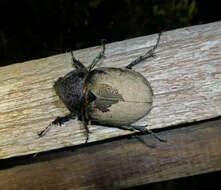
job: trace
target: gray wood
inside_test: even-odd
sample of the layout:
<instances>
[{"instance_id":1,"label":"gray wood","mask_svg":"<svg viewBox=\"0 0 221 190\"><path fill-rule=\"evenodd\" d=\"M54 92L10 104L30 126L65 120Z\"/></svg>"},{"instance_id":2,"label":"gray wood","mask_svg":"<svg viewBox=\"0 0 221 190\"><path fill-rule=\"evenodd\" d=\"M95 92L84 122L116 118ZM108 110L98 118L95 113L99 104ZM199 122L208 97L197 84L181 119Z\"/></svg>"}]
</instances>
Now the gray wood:
<instances>
[{"instance_id":1,"label":"gray wood","mask_svg":"<svg viewBox=\"0 0 221 190\"><path fill-rule=\"evenodd\" d=\"M221 170L221 118L216 120L199 123L161 132L157 134L162 138L166 138L168 142L163 144L150 136L139 136L140 141L136 138L129 139L125 138L93 145L67 149L38 155L34 159L29 156L25 157L2 160L0 162L0 188L6 190L16 190L20 189L25 190L46 190L50 189L57 190L64 190L68 189L79 190L111 190L129 187L177 178Z\"/></svg>"},{"instance_id":2,"label":"gray wood","mask_svg":"<svg viewBox=\"0 0 221 190\"><path fill-rule=\"evenodd\" d=\"M148 123L150 129L166 127L183 123L188 123L216 117L221 114L221 21L209 24L190 27L164 32L156 52L157 57L144 62L136 67L136 71L140 72L149 80L154 91L155 95L152 112L137 123L140 124ZM45 137L41 138L37 137L37 132L47 126L54 118L67 114L68 111L55 94L52 87L55 80L61 76L72 70L70 53L63 54L16 64L0 68L0 159L55 149L63 147L77 145L84 143L85 139L85 135L84 128L76 121L70 121L66 126L60 127L54 127ZM143 54L155 44L157 37L156 34L113 43L107 45L106 57L100 65L104 66L121 67L125 66L137 57ZM89 126L91 132L89 142L97 141L109 138L129 134L130 132L114 128L110 128L99 126ZM101 49L101 46L75 51L75 56L87 65L91 62Z\"/></svg>"}]
</instances>

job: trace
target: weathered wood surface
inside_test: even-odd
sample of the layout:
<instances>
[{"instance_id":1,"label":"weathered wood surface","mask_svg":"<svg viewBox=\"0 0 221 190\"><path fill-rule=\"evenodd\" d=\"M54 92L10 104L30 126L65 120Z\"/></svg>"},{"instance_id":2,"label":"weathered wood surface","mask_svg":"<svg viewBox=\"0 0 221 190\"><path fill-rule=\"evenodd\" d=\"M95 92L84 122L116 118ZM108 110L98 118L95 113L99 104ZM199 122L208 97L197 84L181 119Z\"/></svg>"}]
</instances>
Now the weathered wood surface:
<instances>
[{"instance_id":1,"label":"weathered wood surface","mask_svg":"<svg viewBox=\"0 0 221 190\"><path fill-rule=\"evenodd\" d=\"M0 171L0 188L6 190L16 190L20 189L25 190L39 190L37 189L46 190L50 189L57 190L64 190L68 189L79 190L111 190L166 180L221 170L221 117L220 119L209 121L161 132L158 134L163 138L167 138L168 143L162 143L151 137L143 135L139 137L145 142L145 144L136 138L129 139L123 138L109 142L105 142L98 144L57 151L38 155L34 158L26 157L7 159L0 161L0 168L6 168Z\"/></svg>"},{"instance_id":2,"label":"weathered wood surface","mask_svg":"<svg viewBox=\"0 0 221 190\"><path fill-rule=\"evenodd\" d=\"M221 21L209 24L190 27L171 31L163 33L159 46L156 51L157 58L152 58L142 64L138 65L135 69L143 74L150 82L153 88L155 96L153 108L150 114L149 114L138 123L148 123L150 129L159 128L217 117L221 114ZM68 53L59 55L12 65L0 68L0 158L6 158L55 149L63 147L82 144L85 140L85 135L83 127L76 121L70 121L66 126L60 127L55 127L42 138L37 137L37 132L47 126L55 117L65 115L68 111L57 97L52 87L55 80L72 70L71 63L71 57ZM100 65L105 66L121 67L126 65L137 57L143 54L155 44L157 35L151 35L118 42L107 45L106 57ZM98 126L90 126L91 133L89 142L95 141L127 134L130 132L114 128L110 128ZM76 57L86 64L90 63L101 49L101 47L96 47L80 50L74 52Z\"/></svg>"}]
</instances>

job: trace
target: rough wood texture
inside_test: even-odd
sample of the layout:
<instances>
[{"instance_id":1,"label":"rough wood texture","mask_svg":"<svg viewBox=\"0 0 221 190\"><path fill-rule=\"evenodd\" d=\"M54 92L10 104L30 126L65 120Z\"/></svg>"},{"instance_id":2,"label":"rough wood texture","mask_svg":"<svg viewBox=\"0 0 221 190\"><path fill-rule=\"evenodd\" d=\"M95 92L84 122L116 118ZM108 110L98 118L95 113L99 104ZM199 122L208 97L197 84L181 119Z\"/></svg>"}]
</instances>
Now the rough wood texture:
<instances>
[{"instance_id":1,"label":"rough wood texture","mask_svg":"<svg viewBox=\"0 0 221 190\"><path fill-rule=\"evenodd\" d=\"M162 128L168 126L213 118L221 115L221 22L214 23L175 30L163 33L159 46L156 52L157 57L144 62L136 67L136 71L141 72L150 82L153 88L155 95L154 104L151 112L138 123L148 122L150 128ZM71 121L66 126L60 127L55 127L42 138L37 137L37 132L47 126L55 117L64 115L68 112L56 95L52 87L55 80L72 70L71 65L71 57L68 53L0 68L0 158L8 158L14 156L22 155L55 149L62 147L82 144L85 140L84 129L77 121ZM156 43L157 34L114 43L107 45L106 58L102 61L102 66L106 66L121 67L126 65L137 57L143 54ZM90 142L127 134L130 132L114 128L110 128L98 126L90 126ZM102 47L95 47L82 50L76 51L75 56L85 64L90 63Z\"/></svg>"},{"instance_id":2,"label":"rough wood texture","mask_svg":"<svg viewBox=\"0 0 221 190\"><path fill-rule=\"evenodd\" d=\"M217 120L209 121L161 132L158 134L163 138L167 138L168 142L164 143L157 141L150 136L141 136L145 144L136 138L128 139L126 138L100 144L69 149L37 155L35 158L27 157L8 159L0 161L0 168L4 166L5 170L0 170L0 186L5 190L15 190L19 189L26 190L32 189L33 190L46 190L50 189L57 190L64 190L68 189L79 190L111 190L123 188L181 177L221 170L221 118Z\"/></svg>"}]
</instances>

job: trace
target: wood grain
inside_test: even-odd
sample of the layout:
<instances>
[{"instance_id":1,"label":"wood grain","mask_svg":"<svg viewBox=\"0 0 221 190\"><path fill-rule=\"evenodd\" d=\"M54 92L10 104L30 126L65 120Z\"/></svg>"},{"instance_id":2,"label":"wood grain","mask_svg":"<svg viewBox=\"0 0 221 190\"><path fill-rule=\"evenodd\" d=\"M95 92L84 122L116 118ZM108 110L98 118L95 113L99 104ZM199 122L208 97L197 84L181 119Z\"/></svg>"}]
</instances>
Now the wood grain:
<instances>
[{"instance_id":1,"label":"wood grain","mask_svg":"<svg viewBox=\"0 0 221 190\"><path fill-rule=\"evenodd\" d=\"M0 186L5 190L15 190L19 189L28 190L30 189L35 190L39 189L44 190L52 189L57 190L111 190L129 187L144 184L204 173L221 170L221 118L218 119L199 123L191 125L187 125L170 130L161 131L157 134L162 138L166 138L168 142L164 143L158 141L150 136L139 136L139 139L135 138L129 139L125 138L117 139L111 142L104 142L89 146L84 146L55 151L38 155L34 159L29 156L2 160L0 162Z\"/></svg>"},{"instance_id":2,"label":"wood grain","mask_svg":"<svg viewBox=\"0 0 221 190\"><path fill-rule=\"evenodd\" d=\"M137 123L148 123L150 129L158 128L162 128L179 124L203 120L216 117L221 114L221 21L209 24L196 26L164 32L156 52L157 57L146 61L142 64L138 65L135 70L141 73L149 80L154 91L155 97L152 112ZM63 127L55 127L42 138L37 137L37 132L43 129L58 116L66 115L68 111L55 94L52 87L54 82L60 77L72 70L70 54L67 53L46 58L16 64L0 68L0 159L5 158L56 149L64 147L82 144L85 140L85 136L84 129L78 121L71 121ZM114 43L107 45L106 57L99 66L123 67L140 55L142 55L154 45L158 36L154 35L141 37ZM119 129L99 126L89 126L91 132L89 142L97 141L130 133ZM75 56L87 65L91 62L101 49L101 46L80 50L74 52Z\"/></svg>"}]
</instances>

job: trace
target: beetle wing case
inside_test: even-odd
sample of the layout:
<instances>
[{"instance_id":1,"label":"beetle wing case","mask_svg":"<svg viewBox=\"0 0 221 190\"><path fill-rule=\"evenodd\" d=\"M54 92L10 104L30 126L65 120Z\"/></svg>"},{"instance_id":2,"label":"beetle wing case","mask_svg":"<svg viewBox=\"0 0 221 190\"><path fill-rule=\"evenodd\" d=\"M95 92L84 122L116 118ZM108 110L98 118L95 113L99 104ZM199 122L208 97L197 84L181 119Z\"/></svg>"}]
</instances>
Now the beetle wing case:
<instances>
[{"instance_id":1,"label":"beetle wing case","mask_svg":"<svg viewBox=\"0 0 221 190\"><path fill-rule=\"evenodd\" d=\"M88 86L88 90L96 96L96 100L92 102L88 105L88 115L90 120L100 124L104 124L108 125L117 126L127 125L132 123L138 120L146 115L150 110L152 105L153 99L152 101L153 93L151 87L148 81L139 73L129 69L121 68L99 68L92 71Z\"/></svg>"}]
</instances>

